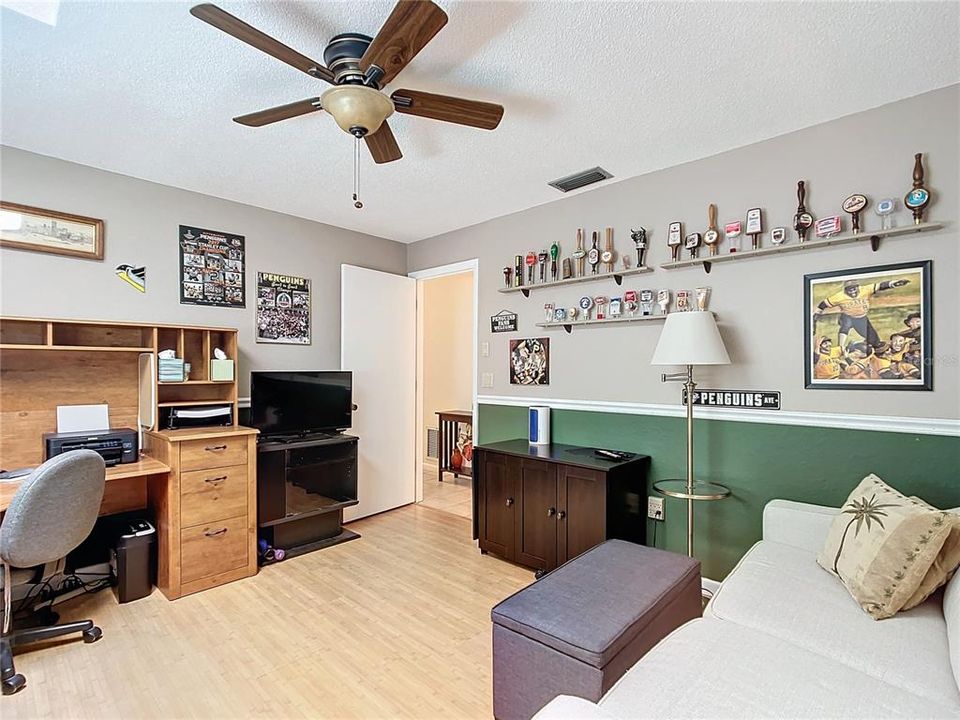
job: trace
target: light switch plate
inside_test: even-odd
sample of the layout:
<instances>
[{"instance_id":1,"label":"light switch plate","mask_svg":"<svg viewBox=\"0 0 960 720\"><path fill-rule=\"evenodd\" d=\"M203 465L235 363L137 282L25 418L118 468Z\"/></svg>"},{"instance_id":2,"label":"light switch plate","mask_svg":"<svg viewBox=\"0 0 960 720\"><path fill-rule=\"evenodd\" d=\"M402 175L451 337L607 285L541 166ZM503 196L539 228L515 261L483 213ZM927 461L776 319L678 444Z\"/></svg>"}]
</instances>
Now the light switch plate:
<instances>
[{"instance_id":1,"label":"light switch plate","mask_svg":"<svg viewBox=\"0 0 960 720\"><path fill-rule=\"evenodd\" d=\"M480 355L483 357L489 357L490 351L490 347L489 342L481 342L480 349Z\"/></svg>"},{"instance_id":2,"label":"light switch plate","mask_svg":"<svg viewBox=\"0 0 960 720\"><path fill-rule=\"evenodd\" d=\"M485 372L481 374L481 388L492 388L494 385L494 374L490 372Z\"/></svg>"}]
</instances>

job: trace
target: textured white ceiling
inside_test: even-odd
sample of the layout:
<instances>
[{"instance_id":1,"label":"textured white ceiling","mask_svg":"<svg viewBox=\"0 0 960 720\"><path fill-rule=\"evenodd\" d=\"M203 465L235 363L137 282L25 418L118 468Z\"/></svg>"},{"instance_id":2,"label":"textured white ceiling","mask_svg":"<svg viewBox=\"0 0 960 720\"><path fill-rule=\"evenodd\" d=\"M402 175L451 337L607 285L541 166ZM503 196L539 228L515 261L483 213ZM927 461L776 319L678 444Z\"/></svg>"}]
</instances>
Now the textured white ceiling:
<instances>
[{"instance_id":1,"label":"textured white ceiling","mask_svg":"<svg viewBox=\"0 0 960 720\"><path fill-rule=\"evenodd\" d=\"M501 127L492 133L398 114L390 122L405 156L399 162L377 167L364 155L362 211L351 204L353 141L323 112L254 130L231 122L233 116L320 94L327 86L189 16L189 2L62 2L55 27L0 9L2 52L0 140L7 145L406 242L410 242L560 198L545 182L599 164L621 179L695 159L960 81L958 3L735 2L441 2L451 21L392 85L500 102L506 109ZM393 6L391 1L367 2L221 2L223 8L317 60L331 35L350 30L374 34Z\"/></svg>"}]
</instances>

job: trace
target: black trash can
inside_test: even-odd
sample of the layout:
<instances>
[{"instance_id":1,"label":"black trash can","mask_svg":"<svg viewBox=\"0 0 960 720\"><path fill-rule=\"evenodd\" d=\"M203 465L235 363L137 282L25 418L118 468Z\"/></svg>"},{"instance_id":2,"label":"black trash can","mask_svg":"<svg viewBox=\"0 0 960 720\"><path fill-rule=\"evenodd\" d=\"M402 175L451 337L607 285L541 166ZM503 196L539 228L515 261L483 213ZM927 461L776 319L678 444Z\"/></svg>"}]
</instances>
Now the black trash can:
<instances>
[{"instance_id":1,"label":"black trash can","mask_svg":"<svg viewBox=\"0 0 960 720\"><path fill-rule=\"evenodd\" d=\"M156 575L156 529L147 521L141 519L123 523L118 527L114 542L110 552L110 566L114 592L120 604L146 597L151 593Z\"/></svg>"}]
</instances>

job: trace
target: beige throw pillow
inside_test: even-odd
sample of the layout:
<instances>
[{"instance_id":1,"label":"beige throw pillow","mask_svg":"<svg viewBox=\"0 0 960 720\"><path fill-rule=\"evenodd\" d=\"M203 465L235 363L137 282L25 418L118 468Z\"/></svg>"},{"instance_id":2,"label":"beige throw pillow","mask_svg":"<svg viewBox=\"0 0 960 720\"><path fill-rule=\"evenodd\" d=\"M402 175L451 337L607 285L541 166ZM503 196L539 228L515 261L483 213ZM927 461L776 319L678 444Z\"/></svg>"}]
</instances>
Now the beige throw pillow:
<instances>
[{"instance_id":1,"label":"beige throw pillow","mask_svg":"<svg viewBox=\"0 0 960 720\"><path fill-rule=\"evenodd\" d=\"M948 510L948 522L952 523L952 529L942 546L940 551L917 589L900 610L909 610L925 601L931 594L950 580L960 564L960 515ZM911 500L916 500L933 510L937 510L918 497L911 496Z\"/></svg>"},{"instance_id":2,"label":"beige throw pillow","mask_svg":"<svg viewBox=\"0 0 960 720\"><path fill-rule=\"evenodd\" d=\"M875 619L889 618L900 610L914 597L953 529L952 517L949 513L932 508L922 501L906 497L872 474L865 477L848 498L831 527L823 550L818 557L818 563L827 570L837 575L860 606Z\"/></svg>"}]
</instances>

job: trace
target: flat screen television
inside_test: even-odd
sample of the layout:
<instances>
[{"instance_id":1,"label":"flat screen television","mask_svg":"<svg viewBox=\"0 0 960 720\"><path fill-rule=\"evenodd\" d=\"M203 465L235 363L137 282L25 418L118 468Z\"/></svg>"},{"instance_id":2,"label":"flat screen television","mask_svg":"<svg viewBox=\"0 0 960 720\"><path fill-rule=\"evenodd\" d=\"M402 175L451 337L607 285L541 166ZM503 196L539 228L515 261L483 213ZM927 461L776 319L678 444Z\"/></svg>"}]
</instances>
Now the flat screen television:
<instances>
[{"instance_id":1,"label":"flat screen television","mask_svg":"<svg viewBox=\"0 0 960 720\"><path fill-rule=\"evenodd\" d=\"M352 373L348 371L290 371L284 372L251 372L251 424L260 431L263 436L302 435L313 433L339 431L349 428L352 423Z\"/></svg>"}]
</instances>

